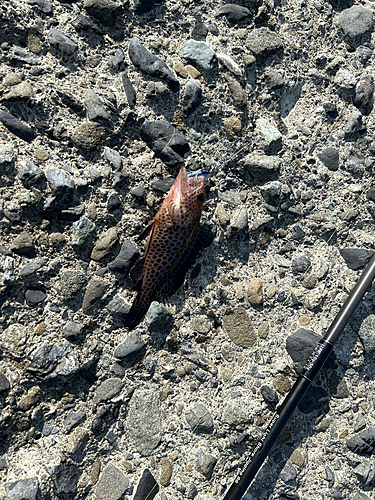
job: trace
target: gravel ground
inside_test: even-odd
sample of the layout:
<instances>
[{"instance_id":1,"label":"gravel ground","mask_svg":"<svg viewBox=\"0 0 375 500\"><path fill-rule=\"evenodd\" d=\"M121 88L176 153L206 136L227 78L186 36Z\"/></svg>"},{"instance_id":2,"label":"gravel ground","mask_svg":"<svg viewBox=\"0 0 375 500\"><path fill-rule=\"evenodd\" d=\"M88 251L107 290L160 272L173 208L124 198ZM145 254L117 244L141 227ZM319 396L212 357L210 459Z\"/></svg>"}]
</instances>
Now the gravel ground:
<instances>
[{"instance_id":1,"label":"gravel ground","mask_svg":"<svg viewBox=\"0 0 375 500\"><path fill-rule=\"evenodd\" d=\"M2 0L0 10L0 499L177 500L181 499L220 500L296 378L298 371L330 324L373 252L375 211L373 79L375 72L372 1L329 0L244 0L232 5L217 1L87 0ZM244 499L327 499L374 500L375 468L375 319L373 286L359 307L322 372L294 414ZM208 182L201 224L212 239L188 272L184 284L165 306L154 301L144 321L132 332L121 326L136 292L128 272L146 244L137 238L152 220L183 163L190 172L207 166L215 170Z\"/></svg>"}]
</instances>

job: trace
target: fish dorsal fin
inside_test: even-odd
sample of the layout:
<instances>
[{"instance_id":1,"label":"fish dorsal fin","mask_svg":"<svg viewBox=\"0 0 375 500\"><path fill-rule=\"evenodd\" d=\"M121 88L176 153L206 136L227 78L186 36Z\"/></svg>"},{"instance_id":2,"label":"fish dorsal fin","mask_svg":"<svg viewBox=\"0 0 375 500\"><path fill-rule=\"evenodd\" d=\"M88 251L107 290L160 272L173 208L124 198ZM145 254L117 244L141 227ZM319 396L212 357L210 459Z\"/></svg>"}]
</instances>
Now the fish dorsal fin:
<instances>
[{"instance_id":1,"label":"fish dorsal fin","mask_svg":"<svg viewBox=\"0 0 375 500\"><path fill-rule=\"evenodd\" d=\"M131 269L129 273L130 277L134 283L138 283L142 280L143 276L143 271L145 259L145 255L137 259Z\"/></svg>"}]
</instances>

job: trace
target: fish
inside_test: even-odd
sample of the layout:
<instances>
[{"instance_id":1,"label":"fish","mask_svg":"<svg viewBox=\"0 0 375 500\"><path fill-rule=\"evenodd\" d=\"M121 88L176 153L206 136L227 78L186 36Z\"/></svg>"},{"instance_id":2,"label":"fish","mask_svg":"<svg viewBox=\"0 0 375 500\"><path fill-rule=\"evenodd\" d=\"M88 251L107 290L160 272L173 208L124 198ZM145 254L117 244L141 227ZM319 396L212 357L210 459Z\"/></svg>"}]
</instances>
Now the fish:
<instances>
[{"instance_id":1,"label":"fish","mask_svg":"<svg viewBox=\"0 0 375 500\"><path fill-rule=\"evenodd\" d=\"M134 282L138 284L139 290L124 321L124 326L131 330L135 328L143 319L152 301L164 302L172 296L183 283L188 269L194 261L201 248L208 245L211 241L204 231L199 231L200 220L205 199L205 174L194 174L188 175L183 165L180 172L152 222L145 230L139 238L148 236L144 255L137 260L130 271L130 276Z\"/></svg>"}]
</instances>

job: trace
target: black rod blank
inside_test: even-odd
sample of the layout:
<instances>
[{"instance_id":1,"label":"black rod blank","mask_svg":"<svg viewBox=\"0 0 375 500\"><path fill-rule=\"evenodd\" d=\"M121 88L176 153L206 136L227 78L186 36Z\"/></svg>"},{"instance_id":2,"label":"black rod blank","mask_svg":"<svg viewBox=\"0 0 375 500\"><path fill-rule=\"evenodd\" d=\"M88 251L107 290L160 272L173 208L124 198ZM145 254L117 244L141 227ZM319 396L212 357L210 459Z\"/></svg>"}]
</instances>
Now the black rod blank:
<instances>
[{"instance_id":1,"label":"black rod blank","mask_svg":"<svg viewBox=\"0 0 375 500\"><path fill-rule=\"evenodd\" d=\"M278 409L267 427L226 493L223 500L240 500L261 467L278 437L314 379L326 361L335 344L375 277L375 253L348 296L342 307L324 336L317 345L305 364L301 373L283 402Z\"/></svg>"}]
</instances>

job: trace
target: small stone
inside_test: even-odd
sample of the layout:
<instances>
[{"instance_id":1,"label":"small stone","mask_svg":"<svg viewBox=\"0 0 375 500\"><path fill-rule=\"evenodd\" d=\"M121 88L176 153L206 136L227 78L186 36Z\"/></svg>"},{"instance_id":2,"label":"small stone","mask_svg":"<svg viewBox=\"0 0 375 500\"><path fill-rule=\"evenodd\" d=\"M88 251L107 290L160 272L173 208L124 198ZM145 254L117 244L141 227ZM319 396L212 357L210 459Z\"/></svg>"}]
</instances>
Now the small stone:
<instances>
[{"instance_id":1,"label":"small stone","mask_svg":"<svg viewBox=\"0 0 375 500\"><path fill-rule=\"evenodd\" d=\"M276 175L277 171L280 167L281 161L277 156L262 155L258 153L254 153L246 156L240 161L240 163L245 171L249 173L256 181L264 181L272 179Z\"/></svg>"},{"instance_id":2,"label":"small stone","mask_svg":"<svg viewBox=\"0 0 375 500\"><path fill-rule=\"evenodd\" d=\"M280 479L285 483L289 483L289 482L294 480L297 476L297 471L293 465L291 464L289 460L288 460L279 475Z\"/></svg>"},{"instance_id":3,"label":"small stone","mask_svg":"<svg viewBox=\"0 0 375 500\"><path fill-rule=\"evenodd\" d=\"M261 118L256 121L256 129L262 141L264 151L270 154L276 153L281 149L282 145L282 135L279 130L266 119Z\"/></svg>"},{"instance_id":4,"label":"small stone","mask_svg":"<svg viewBox=\"0 0 375 500\"><path fill-rule=\"evenodd\" d=\"M73 232L71 242L72 248L76 247L77 248L85 246L89 240L93 232L95 231L96 227L95 223L94 223L84 215L77 221L73 223Z\"/></svg>"},{"instance_id":5,"label":"small stone","mask_svg":"<svg viewBox=\"0 0 375 500\"><path fill-rule=\"evenodd\" d=\"M241 130L242 126L241 120L236 117L231 117L224 121L224 127L228 135L233 137L239 134Z\"/></svg>"},{"instance_id":6,"label":"small stone","mask_svg":"<svg viewBox=\"0 0 375 500\"><path fill-rule=\"evenodd\" d=\"M251 280L248 286L247 295L247 297L251 305L256 306L263 304L263 287L261 279L257 278Z\"/></svg>"},{"instance_id":7,"label":"small stone","mask_svg":"<svg viewBox=\"0 0 375 500\"><path fill-rule=\"evenodd\" d=\"M375 427L369 427L358 434L347 440L346 444L349 449L350 450L360 455L370 455L374 452L375 448Z\"/></svg>"},{"instance_id":8,"label":"small stone","mask_svg":"<svg viewBox=\"0 0 375 500\"><path fill-rule=\"evenodd\" d=\"M369 461L367 460L362 460L360 464L353 469L353 471L357 476L360 481L366 481L366 480L371 469L371 465Z\"/></svg>"},{"instance_id":9,"label":"small stone","mask_svg":"<svg viewBox=\"0 0 375 500\"><path fill-rule=\"evenodd\" d=\"M121 170L123 163L122 165L122 160L121 155L117 151L105 146L104 151L104 153L105 157L112 167L116 170Z\"/></svg>"},{"instance_id":10,"label":"small stone","mask_svg":"<svg viewBox=\"0 0 375 500\"><path fill-rule=\"evenodd\" d=\"M159 487L155 479L149 470L150 469L144 469L144 470L137 486L137 488L133 498L133 500L153 500L159 491Z\"/></svg>"},{"instance_id":11,"label":"small stone","mask_svg":"<svg viewBox=\"0 0 375 500\"><path fill-rule=\"evenodd\" d=\"M261 187L261 193L266 203L270 204L274 204L278 198L279 198L281 193L282 185L279 181L272 181L268 183Z\"/></svg>"},{"instance_id":12,"label":"small stone","mask_svg":"<svg viewBox=\"0 0 375 500\"><path fill-rule=\"evenodd\" d=\"M356 106L361 113L366 116L370 114L373 108L373 98L374 90L373 83L374 81L372 76L367 76L359 82L356 88L355 95L353 101L354 106Z\"/></svg>"},{"instance_id":13,"label":"small stone","mask_svg":"<svg viewBox=\"0 0 375 500\"><path fill-rule=\"evenodd\" d=\"M155 121L145 121L142 125L140 132L141 137L155 154L169 167L176 167L182 165L184 162L184 156L189 150L189 145L185 136L175 127L165 120L159 120Z\"/></svg>"},{"instance_id":14,"label":"small stone","mask_svg":"<svg viewBox=\"0 0 375 500\"><path fill-rule=\"evenodd\" d=\"M205 454L202 450L199 450L197 454L196 468L198 472L199 472L206 476L210 477L217 462L217 460L214 456Z\"/></svg>"},{"instance_id":15,"label":"small stone","mask_svg":"<svg viewBox=\"0 0 375 500\"><path fill-rule=\"evenodd\" d=\"M66 338L74 338L78 337L81 333L83 329L83 326L79 323L73 321L69 321L63 328L64 336Z\"/></svg>"},{"instance_id":16,"label":"small stone","mask_svg":"<svg viewBox=\"0 0 375 500\"><path fill-rule=\"evenodd\" d=\"M348 268L355 271L365 266L372 257L374 252L371 250L362 249L358 248L344 248L340 250L340 254L343 258Z\"/></svg>"},{"instance_id":17,"label":"small stone","mask_svg":"<svg viewBox=\"0 0 375 500\"><path fill-rule=\"evenodd\" d=\"M108 268L113 271L119 272L122 274L126 274L134 263L139 257L139 253L137 249L134 245L130 240L125 240L122 245L119 253L117 257L112 261L108 264Z\"/></svg>"},{"instance_id":18,"label":"small stone","mask_svg":"<svg viewBox=\"0 0 375 500\"><path fill-rule=\"evenodd\" d=\"M145 317L145 321L149 330L156 333L160 333L168 331L171 327L174 321L173 316L164 305L154 301L151 304Z\"/></svg>"},{"instance_id":19,"label":"small stone","mask_svg":"<svg viewBox=\"0 0 375 500\"><path fill-rule=\"evenodd\" d=\"M179 52L179 56L187 61L199 69L200 71L209 72L215 67L217 59L214 50L210 47L203 41L198 41L190 39L182 47Z\"/></svg>"},{"instance_id":20,"label":"small stone","mask_svg":"<svg viewBox=\"0 0 375 500\"><path fill-rule=\"evenodd\" d=\"M136 103L136 92L131 81L128 76L125 70L121 75L123 87L128 103L129 107L134 107Z\"/></svg>"},{"instance_id":21,"label":"small stone","mask_svg":"<svg viewBox=\"0 0 375 500\"><path fill-rule=\"evenodd\" d=\"M177 62L174 67L174 72L175 70L176 74L182 78L188 78L188 73L184 66L181 62Z\"/></svg>"},{"instance_id":22,"label":"small stone","mask_svg":"<svg viewBox=\"0 0 375 500\"><path fill-rule=\"evenodd\" d=\"M264 77L266 86L270 91L275 90L280 88L284 85L285 81L283 75L282 75L277 71L271 68L267 68L264 73Z\"/></svg>"},{"instance_id":23,"label":"small stone","mask_svg":"<svg viewBox=\"0 0 375 500\"><path fill-rule=\"evenodd\" d=\"M262 62L266 59L272 55L277 54L281 55L284 48L284 45L282 40L276 33L265 27L263 27L258 29L254 29L249 35L247 39L247 46L256 57L257 61Z\"/></svg>"},{"instance_id":24,"label":"small stone","mask_svg":"<svg viewBox=\"0 0 375 500\"><path fill-rule=\"evenodd\" d=\"M120 500L129 486L129 480L121 470L112 463L110 463L103 471L100 476L100 478L96 485L95 492L96 496L98 500Z\"/></svg>"},{"instance_id":25,"label":"small stone","mask_svg":"<svg viewBox=\"0 0 375 500\"><path fill-rule=\"evenodd\" d=\"M20 270L20 276L23 278L28 276L36 272L37 271L47 263L48 259L46 258L39 258L41 259L36 259L23 265Z\"/></svg>"},{"instance_id":26,"label":"small stone","mask_svg":"<svg viewBox=\"0 0 375 500\"><path fill-rule=\"evenodd\" d=\"M130 360L134 358L139 355L141 351L145 348L147 344L138 331L136 331L128 336L126 340L122 343L117 346L114 352L114 356L119 359L123 359Z\"/></svg>"},{"instance_id":27,"label":"small stone","mask_svg":"<svg viewBox=\"0 0 375 500\"><path fill-rule=\"evenodd\" d=\"M114 55L109 59L108 63L108 67L111 69L119 71L123 70L125 67L125 55L124 51L120 48L118 49L117 49Z\"/></svg>"},{"instance_id":28,"label":"small stone","mask_svg":"<svg viewBox=\"0 0 375 500\"><path fill-rule=\"evenodd\" d=\"M247 408L241 406L234 402L228 402L223 410L222 419L223 422L233 426L240 426L248 424L250 419L249 412Z\"/></svg>"},{"instance_id":29,"label":"small stone","mask_svg":"<svg viewBox=\"0 0 375 500\"><path fill-rule=\"evenodd\" d=\"M226 312L228 313L223 317L223 325L228 335L235 344L245 348L248 347L252 347L256 341L256 333L254 328L248 316L246 309L241 307L237 307L236 309Z\"/></svg>"},{"instance_id":30,"label":"small stone","mask_svg":"<svg viewBox=\"0 0 375 500\"><path fill-rule=\"evenodd\" d=\"M84 0L83 6L87 12L98 20L105 25L110 26L114 26L117 18L123 12L123 8L121 4L113 2L112 0Z\"/></svg>"},{"instance_id":31,"label":"small stone","mask_svg":"<svg viewBox=\"0 0 375 500\"><path fill-rule=\"evenodd\" d=\"M35 94L31 85L28 81L25 81L11 87L11 90L3 95L2 98L3 100L8 101L16 100L29 99Z\"/></svg>"},{"instance_id":32,"label":"small stone","mask_svg":"<svg viewBox=\"0 0 375 500\"><path fill-rule=\"evenodd\" d=\"M149 82L146 89L146 94L145 94L148 99L157 99L161 98L170 94L170 91L167 85L162 82Z\"/></svg>"},{"instance_id":33,"label":"small stone","mask_svg":"<svg viewBox=\"0 0 375 500\"><path fill-rule=\"evenodd\" d=\"M223 66L224 66L236 76L241 79L243 78L243 72L242 70L238 65L231 57L226 54L222 53L216 53L219 63Z\"/></svg>"},{"instance_id":34,"label":"small stone","mask_svg":"<svg viewBox=\"0 0 375 500\"><path fill-rule=\"evenodd\" d=\"M358 331L358 335L363 345L365 352L367 356L372 357L375 353L375 315L370 314L363 320Z\"/></svg>"},{"instance_id":35,"label":"small stone","mask_svg":"<svg viewBox=\"0 0 375 500\"><path fill-rule=\"evenodd\" d=\"M310 310L312 310L320 306L321 303L324 297L324 294L323 294L325 287L324 283L322 283L319 285L314 289L309 292L306 296L304 302L305 307Z\"/></svg>"},{"instance_id":36,"label":"small stone","mask_svg":"<svg viewBox=\"0 0 375 500\"><path fill-rule=\"evenodd\" d=\"M104 290L108 287L108 283L104 281L99 277L93 277L88 284L85 292L82 304L82 312L86 314L92 314L92 309L97 301L102 297Z\"/></svg>"},{"instance_id":37,"label":"small stone","mask_svg":"<svg viewBox=\"0 0 375 500\"><path fill-rule=\"evenodd\" d=\"M29 255L34 252L34 246L33 241L31 235L27 231L23 231L13 240L10 246L10 250L19 255Z\"/></svg>"},{"instance_id":38,"label":"small stone","mask_svg":"<svg viewBox=\"0 0 375 500\"><path fill-rule=\"evenodd\" d=\"M240 231L248 228L248 214L247 210L245 206L242 206L241 208L234 213L232 222L230 227L238 231Z\"/></svg>"},{"instance_id":39,"label":"small stone","mask_svg":"<svg viewBox=\"0 0 375 500\"><path fill-rule=\"evenodd\" d=\"M83 408L77 412L69 413L65 418L63 422L65 428L68 432L73 429L72 428L86 420L86 412Z\"/></svg>"},{"instance_id":40,"label":"small stone","mask_svg":"<svg viewBox=\"0 0 375 500\"><path fill-rule=\"evenodd\" d=\"M93 400L93 403L96 404L109 400L119 394L123 387L123 383L120 379L116 378L110 378L101 383L96 390Z\"/></svg>"},{"instance_id":41,"label":"small stone","mask_svg":"<svg viewBox=\"0 0 375 500\"><path fill-rule=\"evenodd\" d=\"M107 203L107 209L108 211L112 211L116 210L122 206L122 203L117 193L112 193L109 197Z\"/></svg>"},{"instance_id":42,"label":"small stone","mask_svg":"<svg viewBox=\"0 0 375 500\"><path fill-rule=\"evenodd\" d=\"M138 452L143 456L149 456L158 445L161 437L161 416L159 399L156 392L149 390L135 390L129 404L129 409L127 421L127 429L134 445Z\"/></svg>"},{"instance_id":43,"label":"small stone","mask_svg":"<svg viewBox=\"0 0 375 500\"><path fill-rule=\"evenodd\" d=\"M193 66L189 64L186 65L186 69L188 72L188 76L190 75L191 77L195 79L202 80L202 75L200 71L196 68Z\"/></svg>"},{"instance_id":44,"label":"small stone","mask_svg":"<svg viewBox=\"0 0 375 500\"><path fill-rule=\"evenodd\" d=\"M212 417L208 409L201 403L195 403L185 411L185 417L188 424L190 428L198 431L205 432L211 432L214 426Z\"/></svg>"},{"instance_id":45,"label":"small stone","mask_svg":"<svg viewBox=\"0 0 375 500\"><path fill-rule=\"evenodd\" d=\"M7 391L10 389L10 385L9 381L6 376L2 373L0 373L0 393L3 392Z\"/></svg>"},{"instance_id":46,"label":"small stone","mask_svg":"<svg viewBox=\"0 0 375 500\"><path fill-rule=\"evenodd\" d=\"M197 109L201 103L202 99L202 89L200 83L196 80L190 77L185 86L184 92L181 103L182 109L185 114L189 115Z\"/></svg>"},{"instance_id":47,"label":"small stone","mask_svg":"<svg viewBox=\"0 0 375 500\"><path fill-rule=\"evenodd\" d=\"M49 201L49 208L53 208L57 209L69 207L72 203L73 204L76 198L76 192L74 179L66 172L62 169L54 168L46 171L46 178L52 193L53 199Z\"/></svg>"},{"instance_id":48,"label":"small stone","mask_svg":"<svg viewBox=\"0 0 375 500\"><path fill-rule=\"evenodd\" d=\"M218 221L221 226L224 226L230 223L230 218L224 207L224 204L222 203L218 203L215 211L215 215Z\"/></svg>"},{"instance_id":49,"label":"small stone","mask_svg":"<svg viewBox=\"0 0 375 500\"><path fill-rule=\"evenodd\" d=\"M36 500L39 489L38 477L32 477L34 478L22 479L14 482L8 483L4 485L7 496L7 500Z\"/></svg>"},{"instance_id":50,"label":"small stone","mask_svg":"<svg viewBox=\"0 0 375 500\"><path fill-rule=\"evenodd\" d=\"M19 163L17 167L18 176L25 188L29 189L35 187L39 189L43 189L46 185L46 178L43 170L32 162L28 160Z\"/></svg>"},{"instance_id":51,"label":"small stone","mask_svg":"<svg viewBox=\"0 0 375 500\"><path fill-rule=\"evenodd\" d=\"M62 55L67 56L71 55L75 52L78 47L77 43L72 40L67 36L57 29L55 28L50 28L49 33L48 31L47 38L48 42L60 51Z\"/></svg>"},{"instance_id":52,"label":"small stone","mask_svg":"<svg viewBox=\"0 0 375 500\"><path fill-rule=\"evenodd\" d=\"M91 475L91 483L95 485L98 481L101 467L101 463L99 459L97 458L94 463L92 468Z\"/></svg>"},{"instance_id":53,"label":"small stone","mask_svg":"<svg viewBox=\"0 0 375 500\"><path fill-rule=\"evenodd\" d=\"M18 408L22 411L27 411L36 405L42 394L42 392L39 386L34 386L26 393L28 394L23 395L18 403Z\"/></svg>"},{"instance_id":54,"label":"small stone","mask_svg":"<svg viewBox=\"0 0 375 500\"><path fill-rule=\"evenodd\" d=\"M50 157L50 156L49 152L43 149L39 148L38 148L34 150L34 158L40 161L47 161Z\"/></svg>"},{"instance_id":55,"label":"small stone","mask_svg":"<svg viewBox=\"0 0 375 500\"><path fill-rule=\"evenodd\" d=\"M289 459L291 463L298 466L299 467L303 467L305 460L305 454L300 452L298 449L295 449L290 456Z\"/></svg>"},{"instance_id":56,"label":"small stone","mask_svg":"<svg viewBox=\"0 0 375 500\"><path fill-rule=\"evenodd\" d=\"M367 9L360 5L355 5L351 7L342 11L338 17L337 21L337 25L341 30L344 36L350 41L355 39L373 30L373 12L371 9Z\"/></svg>"},{"instance_id":57,"label":"small stone","mask_svg":"<svg viewBox=\"0 0 375 500\"><path fill-rule=\"evenodd\" d=\"M32 307L32 306L36 306L42 303L47 297L47 296L43 291L36 289L27 289L25 293L25 299L28 305Z\"/></svg>"},{"instance_id":58,"label":"small stone","mask_svg":"<svg viewBox=\"0 0 375 500\"><path fill-rule=\"evenodd\" d=\"M5 260L3 267L4 271L2 280L4 285L12 285L16 282L17 278L15 272L15 260L11 257L6 257Z\"/></svg>"},{"instance_id":59,"label":"small stone","mask_svg":"<svg viewBox=\"0 0 375 500\"><path fill-rule=\"evenodd\" d=\"M334 171L338 170L339 166L339 152L336 148L332 147L328 147L323 150L319 155L318 153L318 157L322 162L329 170Z\"/></svg>"},{"instance_id":60,"label":"small stone","mask_svg":"<svg viewBox=\"0 0 375 500\"><path fill-rule=\"evenodd\" d=\"M116 244L118 240L118 236L117 229L113 227L111 228L102 235L95 245L91 253L91 259L96 260L94 261L99 261L108 255Z\"/></svg>"},{"instance_id":61,"label":"small stone","mask_svg":"<svg viewBox=\"0 0 375 500\"><path fill-rule=\"evenodd\" d=\"M284 376L280 374L277 374L274 379L273 384L273 385L277 392L278 392L283 395L287 394L289 391L291 387L291 382L289 378Z\"/></svg>"},{"instance_id":62,"label":"small stone","mask_svg":"<svg viewBox=\"0 0 375 500\"><path fill-rule=\"evenodd\" d=\"M75 129L73 133L72 138L73 142L79 147L85 150L92 150L97 149L102 142L105 136L105 132L104 128L100 125L94 122L84 122Z\"/></svg>"},{"instance_id":63,"label":"small stone","mask_svg":"<svg viewBox=\"0 0 375 500\"><path fill-rule=\"evenodd\" d=\"M302 284L305 288L311 289L315 288L315 287L317 283L317 278L316 276L311 274L311 275L306 276L303 281Z\"/></svg>"},{"instance_id":64,"label":"small stone","mask_svg":"<svg viewBox=\"0 0 375 500\"><path fill-rule=\"evenodd\" d=\"M246 106L248 101L247 96L245 89L243 89L237 80L233 77L227 73L225 73L224 76L225 79L231 92L232 97L234 105L238 107L242 107Z\"/></svg>"},{"instance_id":65,"label":"small stone","mask_svg":"<svg viewBox=\"0 0 375 500\"><path fill-rule=\"evenodd\" d=\"M70 455L74 455L80 453L82 453L89 440L89 431L81 427L77 427L72 433L69 437L68 442L66 448L66 452Z\"/></svg>"},{"instance_id":66,"label":"small stone","mask_svg":"<svg viewBox=\"0 0 375 500\"><path fill-rule=\"evenodd\" d=\"M294 275L299 274L303 274L311 268L311 261L312 257L309 253L300 257L296 258L292 260L292 271Z\"/></svg>"},{"instance_id":67,"label":"small stone","mask_svg":"<svg viewBox=\"0 0 375 500\"><path fill-rule=\"evenodd\" d=\"M171 477L172 479L173 469L172 465L170 462L167 458L163 457L161 461L161 470L160 475L159 482L162 486L166 487L170 485Z\"/></svg>"},{"instance_id":68,"label":"small stone","mask_svg":"<svg viewBox=\"0 0 375 500\"><path fill-rule=\"evenodd\" d=\"M228 21L228 22L232 24L236 24L240 23L249 19L251 14L250 10L243 6L232 3L228 3L220 8L215 14L216 18L224 16Z\"/></svg>"},{"instance_id":69,"label":"small stone","mask_svg":"<svg viewBox=\"0 0 375 500\"><path fill-rule=\"evenodd\" d=\"M38 36L32 33L29 33L27 37L27 46L30 51L35 54L39 54L42 50L42 44ZM52 10L52 4L43 0L40 1L44 1L45 4L49 4Z\"/></svg>"},{"instance_id":70,"label":"small stone","mask_svg":"<svg viewBox=\"0 0 375 500\"><path fill-rule=\"evenodd\" d=\"M351 113L348 115L344 130L345 134L353 134L361 130L362 126L362 114L357 110L356 110Z\"/></svg>"},{"instance_id":71,"label":"small stone","mask_svg":"<svg viewBox=\"0 0 375 500\"><path fill-rule=\"evenodd\" d=\"M353 73L352 73L346 69L339 69L336 74L334 79L334 83L341 88L346 89L352 89L355 87L357 82L356 78Z\"/></svg>"},{"instance_id":72,"label":"small stone","mask_svg":"<svg viewBox=\"0 0 375 500\"><path fill-rule=\"evenodd\" d=\"M308 316L302 315L299 319L299 323L304 326L306 326L311 322L310 318L306 317Z\"/></svg>"},{"instance_id":73,"label":"small stone","mask_svg":"<svg viewBox=\"0 0 375 500\"><path fill-rule=\"evenodd\" d=\"M86 90L85 102L87 110L87 116L88 120L92 121L100 119L108 120L112 119L110 115L107 111L104 104L95 91L91 89Z\"/></svg>"},{"instance_id":74,"label":"small stone","mask_svg":"<svg viewBox=\"0 0 375 500\"><path fill-rule=\"evenodd\" d=\"M37 65L40 63L40 59L29 52L29 51L18 46L14 46L12 50L11 58L16 60L24 64Z\"/></svg>"},{"instance_id":75,"label":"small stone","mask_svg":"<svg viewBox=\"0 0 375 500\"><path fill-rule=\"evenodd\" d=\"M355 422L354 428L354 432L356 432L356 433L360 431L366 427L366 421L364 417L360 412Z\"/></svg>"},{"instance_id":76,"label":"small stone","mask_svg":"<svg viewBox=\"0 0 375 500\"><path fill-rule=\"evenodd\" d=\"M271 407L275 407L277 404L279 400L276 390L272 387L265 385L264 385L260 388L260 392L265 402L265 403Z\"/></svg>"}]
</instances>

